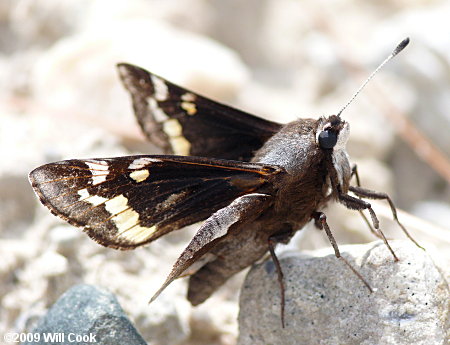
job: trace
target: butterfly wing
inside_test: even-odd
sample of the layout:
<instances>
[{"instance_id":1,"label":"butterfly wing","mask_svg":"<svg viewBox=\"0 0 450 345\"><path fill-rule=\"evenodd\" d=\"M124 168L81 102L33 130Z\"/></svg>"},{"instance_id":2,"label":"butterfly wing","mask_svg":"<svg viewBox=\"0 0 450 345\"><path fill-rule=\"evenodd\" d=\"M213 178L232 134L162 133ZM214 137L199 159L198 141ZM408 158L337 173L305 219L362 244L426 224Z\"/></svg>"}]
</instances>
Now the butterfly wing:
<instances>
[{"instance_id":1,"label":"butterfly wing","mask_svg":"<svg viewBox=\"0 0 450 345\"><path fill-rule=\"evenodd\" d=\"M260 215L273 201L273 196L261 193L251 193L239 197L226 207L222 208L209 217L201 227L175 263L171 272L162 286L153 296L150 301L151 302L156 299L163 290L174 280L181 276L189 268L214 247L216 243L220 242L235 230L250 223ZM219 282L219 287L223 282L222 277L215 272L211 272L214 278L218 278ZM191 296L189 299L194 306L204 301L208 296L199 302ZM217 287L213 283L208 292L212 293ZM234 253L237 256L241 253ZM265 249L267 252L267 245Z\"/></svg>"},{"instance_id":2,"label":"butterfly wing","mask_svg":"<svg viewBox=\"0 0 450 345\"><path fill-rule=\"evenodd\" d=\"M131 249L149 242L169 232L208 218L213 213L229 204L238 197L255 191L271 181L272 177L283 171L276 166L194 157L164 156L149 156L143 155L101 159L79 160L68 160L47 164L37 168L31 172L29 177L35 191L42 203L50 209L52 213L76 226L83 227L89 236L101 244L110 247L121 249Z\"/></svg>"},{"instance_id":3,"label":"butterfly wing","mask_svg":"<svg viewBox=\"0 0 450 345\"><path fill-rule=\"evenodd\" d=\"M265 141L278 131L282 126L277 123L268 121L236 109L211 100L167 81L162 78L134 65L122 63L118 65L119 74L125 87L130 93L136 117L143 131L150 141L162 148L165 152L180 155L188 155L248 161L253 157L253 153L263 145Z\"/></svg>"}]
</instances>

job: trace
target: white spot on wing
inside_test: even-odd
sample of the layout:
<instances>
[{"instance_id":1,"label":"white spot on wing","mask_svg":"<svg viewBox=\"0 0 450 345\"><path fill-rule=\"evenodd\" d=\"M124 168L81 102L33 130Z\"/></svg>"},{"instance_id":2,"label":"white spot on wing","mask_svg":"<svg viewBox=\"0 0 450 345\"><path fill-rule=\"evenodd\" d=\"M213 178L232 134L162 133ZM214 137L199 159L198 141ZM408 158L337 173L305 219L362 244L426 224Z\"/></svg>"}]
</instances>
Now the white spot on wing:
<instances>
[{"instance_id":1,"label":"white spot on wing","mask_svg":"<svg viewBox=\"0 0 450 345\"><path fill-rule=\"evenodd\" d=\"M178 120L174 119L171 119L164 122L163 127L164 132L170 137L174 137L181 136L182 134L182 128Z\"/></svg>"},{"instance_id":2,"label":"white spot on wing","mask_svg":"<svg viewBox=\"0 0 450 345\"><path fill-rule=\"evenodd\" d=\"M130 177L137 182L141 182L147 179L147 178L150 174L148 169L143 169L141 170L137 170L130 173Z\"/></svg>"},{"instance_id":3,"label":"white spot on wing","mask_svg":"<svg viewBox=\"0 0 450 345\"><path fill-rule=\"evenodd\" d=\"M163 101L167 99L168 95L168 88L165 82L160 78L152 74L151 79L153 83L155 92L154 95L155 99L159 101Z\"/></svg>"},{"instance_id":4,"label":"white spot on wing","mask_svg":"<svg viewBox=\"0 0 450 345\"><path fill-rule=\"evenodd\" d=\"M164 113L164 112L159 106L157 102L154 98L149 98L148 102L150 110L153 115L153 116L158 123L160 123L165 121L169 119L168 115Z\"/></svg>"},{"instance_id":5,"label":"white spot on wing","mask_svg":"<svg viewBox=\"0 0 450 345\"><path fill-rule=\"evenodd\" d=\"M174 152L174 154L179 155L189 155L191 145L190 144L184 137L177 137L173 138L169 138L170 143Z\"/></svg>"},{"instance_id":6,"label":"white spot on wing","mask_svg":"<svg viewBox=\"0 0 450 345\"><path fill-rule=\"evenodd\" d=\"M85 161L85 163L89 168L91 172L92 176L92 184L95 185L99 184L105 181L109 173L109 166L107 162L106 161L88 160L90 161Z\"/></svg>"},{"instance_id":7,"label":"white spot on wing","mask_svg":"<svg viewBox=\"0 0 450 345\"><path fill-rule=\"evenodd\" d=\"M104 204L106 211L112 215L111 220L115 225L117 229L117 236L118 236L132 243L139 243L144 241L150 237L157 229L157 225L150 227L139 226L139 214L129 207L127 198L122 195L117 196L111 199L109 199L95 195L90 195L86 188L78 191L78 194L83 201L87 202L94 206Z\"/></svg>"},{"instance_id":8,"label":"white spot on wing","mask_svg":"<svg viewBox=\"0 0 450 345\"><path fill-rule=\"evenodd\" d=\"M88 188L83 188L85 189L81 189L77 192L80 197L80 200L82 200L86 199L90 197L90 195L87 189Z\"/></svg>"},{"instance_id":9,"label":"white spot on wing","mask_svg":"<svg viewBox=\"0 0 450 345\"><path fill-rule=\"evenodd\" d=\"M116 225L117 226L119 235L136 226L136 228L139 221L139 217L138 214L134 211L130 209L127 209L127 210L117 214L117 215L112 218L112 219Z\"/></svg>"},{"instance_id":10,"label":"white spot on wing","mask_svg":"<svg viewBox=\"0 0 450 345\"><path fill-rule=\"evenodd\" d=\"M113 216L111 219L117 227L117 235L133 243L139 243L147 239L157 230L157 226L147 227L139 226L139 214L128 205L128 199L123 195L119 195L105 202L105 209Z\"/></svg>"},{"instance_id":11,"label":"white spot on wing","mask_svg":"<svg viewBox=\"0 0 450 345\"><path fill-rule=\"evenodd\" d=\"M109 199L94 195L89 195L88 197L83 199L83 201L87 202L94 206L97 206L106 202ZM79 195L83 194L85 195L85 191L84 193L83 190L81 190L77 192ZM87 193L87 190L86 191ZM81 191L81 194L80 193Z\"/></svg>"},{"instance_id":12,"label":"white spot on wing","mask_svg":"<svg viewBox=\"0 0 450 345\"><path fill-rule=\"evenodd\" d=\"M132 170L136 170L144 168L148 166L152 163L161 162L161 160L153 158L147 157L142 157L135 159L128 167L128 169Z\"/></svg>"},{"instance_id":13,"label":"white spot on wing","mask_svg":"<svg viewBox=\"0 0 450 345\"><path fill-rule=\"evenodd\" d=\"M107 161L101 160L88 160L84 161L91 169L107 171L109 170L109 165Z\"/></svg>"},{"instance_id":14,"label":"white spot on wing","mask_svg":"<svg viewBox=\"0 0 450 345\"><path fill-rule=\"evenodd\" d=\"M187 139L183 137L182 132L182 127L177 119L171 119L164 122L163 127L164 132L167 134L170 143L173 150L176 155L189 155L191 145Z\"/></svg>"},{"instance_id":15,"label":"white spot on wing","mask_svg":"<svg viewBox=\"0 0 450 345\"><path fill-rule=\"evenodd\" d=\"M114 214L119 213L125 210L128 206L127 204L128 200L125 196L121 195L119 195L105 202L105 208L109 213Z\"/></svg>"},{"instance_id":16,"label":"white spot on wing","mask_svg":"<svg viewBox=\"0 0 450 345\"><path fill-rule=\"evenodd\" d=\"M191 115L195 115L197 113L197 109L195 103L185 101L181 103L181 108L186 111L187 114L193 116Z\"/></svg>"},{"instance_id":17,"label":"white spot on wing","mask_svg":"<svg viewBox=\"0 0 450 345\"><path fill-rule=\"evenodd\" d=\"M130 242L139 243L144 241L151 237L157 229L157 226L148 227L144 227L137 225L134 226L120 233L120 237L124 238Z\"/></svg>"},{"instance_id":18,"label":"white spot on wing","mask_svg":"<svg viewBox=\"0 0 450 345\"><path fill-rule=\"evenodd\" d=\"M182 100L188 102L192 102L196 100L196 96L192 93L188 92L184 94L181 97Z\"/></svg>"}]
</instances>

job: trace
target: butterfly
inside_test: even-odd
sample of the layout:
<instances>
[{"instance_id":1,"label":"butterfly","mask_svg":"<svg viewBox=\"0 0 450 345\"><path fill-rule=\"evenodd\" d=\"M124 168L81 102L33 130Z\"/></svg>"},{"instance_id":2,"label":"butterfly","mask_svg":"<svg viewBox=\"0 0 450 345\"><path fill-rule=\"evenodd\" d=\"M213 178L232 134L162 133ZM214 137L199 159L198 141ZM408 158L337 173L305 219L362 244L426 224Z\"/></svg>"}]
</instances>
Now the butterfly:
<instances>
[{"instance_id":1,"label":"butterfly","mask_svg":"<svg viewBox=\"0 0 450 345\"><path fill-rule=\"evenodd\" d=\"M318 119L304 118L285 124L269 121L209 99L172 83L137 66L122 63L117 66L122 83L130 95L137 120L148 140L161 148L165 155L142 155L81 160L75 159L45 164L30 172L29 179L39 199L54 214L75 226L83 228L87 235L104 246L124 250L131 249L147 244L168 233L198 222L204 221L177 260L165 282L152 298L152 301L174 280L189 272L188 299L194 306L202 303L233 275L248 267L270 253L276 265L280 284L283 289L283 274L273 248L278 243L288 243L295 233L311 221L326 232L338 257L342 258L322 211L329 202L336 201L351 209L369 211L374 232L387 242L379 229L379 222L369 202L363 199L384 199L389 202L395 220L407 232L398 220L395 207L387 194L371 191L350 183L357 170L351 166L345 147L349 136L349 124L338 115L323 116ZM284 292L282 292L282 311L284 307Z\"/></svg>"}]
</instances>

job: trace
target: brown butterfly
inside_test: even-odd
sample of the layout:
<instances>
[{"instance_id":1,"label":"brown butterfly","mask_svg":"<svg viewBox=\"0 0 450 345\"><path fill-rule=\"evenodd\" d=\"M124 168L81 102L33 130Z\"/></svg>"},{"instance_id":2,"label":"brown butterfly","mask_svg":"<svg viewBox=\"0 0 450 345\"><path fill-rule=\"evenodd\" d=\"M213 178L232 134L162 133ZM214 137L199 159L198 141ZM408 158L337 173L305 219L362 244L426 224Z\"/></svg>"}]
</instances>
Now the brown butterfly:
<instances>
[{"instance_id":1,"label":"brown butterfly","mask_svg":"<svg viewBox=\"0 0 450 345\"><path fill-rule=\"evenodd\" d=\"M269 251L276 265L281 286L283 282L281 268L274 253L275 243L287 243L295 233L312 220L320 228L326 231L338 257L340 253L321 210L331 201L336 201L351 209L370 212L374 232L387 242L379 229L379 222L370 204L362 198L388 200L397 223L406 231L398 221L395 208L390 198L385 194L350 185L351 178L357 170L351 167L345 147L349 134L349 124L339 114L313 119L299 119L284 125L268 121L211 100L169 82L138 67L128 64L119 64L118 68L123 84L130 94L137 119L143 131L151 142L161 147L169 155L147 155L81 160L69 160L46 164L30 172L30 181L41 202L54 214L83 229L92 238L104 246L120 249L132 249L150 242L172 231L200 221L205 221L176 262L166 281L152 299L194 264L201 262L200 268L189 277L188 299L194 306L202 303L229 278L259 260ZM394 56L409 43L407 39L402 42L385 62ZM284 305L284 293L282 288L282 310Z\"/></svg>"}]
</instances>

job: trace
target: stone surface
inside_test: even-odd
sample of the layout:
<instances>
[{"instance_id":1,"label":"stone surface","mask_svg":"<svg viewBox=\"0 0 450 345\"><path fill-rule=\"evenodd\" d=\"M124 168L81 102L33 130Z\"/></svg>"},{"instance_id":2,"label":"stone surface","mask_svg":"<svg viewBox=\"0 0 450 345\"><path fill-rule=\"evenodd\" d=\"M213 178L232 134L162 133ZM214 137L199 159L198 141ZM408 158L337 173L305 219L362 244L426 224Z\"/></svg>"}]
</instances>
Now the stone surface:
<instances>
[{"instance_id":1,"label":"stone surface","mask_svg":"<svg viewBox=\"0 0 450 345\"><path fill-rule=\"evenodd\" d=\"M235 52L212 40L192 33L181 31L170 25L150 18L142 19L136 16L129 17L109 9L105 12L94 6L88 16L89 20L85 27L78 34L66 37L55 44L37 59L31 74L31 91L39 101L49 107L56 108L73 108L80 113L91 114L109 119L130 118L130 106L128 97L119 80L115 65L120 62L126 62L138 65L162 76L167 79L217 99L226 100L233 99L248 78L248 70Z\"/></svg>"},{"instance_id":2,"label":"stone surface","mask_svg":"<svg viewBox=\"0 0 450 345\"><path fill-rule=\"evenodd\" d=\"M40 340L35 342L28 342L25 344L48 345L67 343L78 345L92 344L105 345L121 344L140 345L145 345L146 343L133 326L123 311L113 294L104 290L88 285L79 285L72 288L61 296L56 303L52 306L33 331L40 334ZM54 339L46 338L50 335L57 335Z\"/></svg>"},{"instance_id":3,"label":"stone surface","mask_svg":"<svg viewBox=\"0 0 450 345\"><path fill-rule=\"evenodd\" d=\"M281 262L285 276L286 292L285 328L281 329L280 314L280 292L272 260L266 261L251 270L245 281L240 300L239 327L240 325L239 345L260 344L286 345L293 344L326 345L343 344L349 345L364 344L402 344L433 345L444 344L449 336L450 314L449 316L450 298L449 287L442 274L429 255L409 242L401 241L391 241L392 246L400 261L394 262L391 255L383 243L379 242L355 246L341 246L341 253L362 275L375 290L372 294L348 268L329 251L319 251L310 255L295 253L284 255Z\"/></svg>"}]
</instances>

